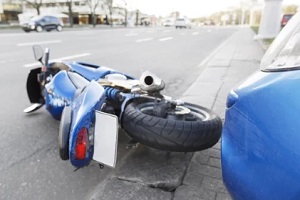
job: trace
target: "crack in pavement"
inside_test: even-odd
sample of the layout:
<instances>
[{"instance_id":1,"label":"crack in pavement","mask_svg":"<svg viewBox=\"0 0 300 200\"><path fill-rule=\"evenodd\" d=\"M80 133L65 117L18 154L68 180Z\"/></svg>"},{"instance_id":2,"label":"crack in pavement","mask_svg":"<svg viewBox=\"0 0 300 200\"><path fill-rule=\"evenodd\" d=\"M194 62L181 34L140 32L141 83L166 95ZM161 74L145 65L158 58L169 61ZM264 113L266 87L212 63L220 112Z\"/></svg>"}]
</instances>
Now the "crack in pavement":
<instances>
[{"instance_id":1,"label":"crack in pavement","mask_svg":"<svg viewBox=\"0 0 300 200\"><path fill-rule=\"evenodd\" d=\"M28 155L8 165L2 168L0 168L0 172L4 171L21 163L31 158L40 152L42 152L46 154L48 152L53 148L55 148L50 145L54 144L55 141L51 141L51 142L47 144L42 147L35 150L35 151Z\"/></svg>"}]
</instances>

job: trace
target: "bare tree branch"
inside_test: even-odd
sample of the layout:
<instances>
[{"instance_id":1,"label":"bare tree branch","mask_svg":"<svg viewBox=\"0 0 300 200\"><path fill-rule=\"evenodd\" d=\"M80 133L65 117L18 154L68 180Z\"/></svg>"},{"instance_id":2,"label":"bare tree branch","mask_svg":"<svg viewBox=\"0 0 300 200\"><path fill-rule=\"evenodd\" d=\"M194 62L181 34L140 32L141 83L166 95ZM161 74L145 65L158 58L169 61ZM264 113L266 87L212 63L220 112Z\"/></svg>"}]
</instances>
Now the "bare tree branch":
<instances>
[{"instance_id":1,"label":"bare tree branch","mask_svg":"<svg viewBox=\"0 0 300 200\"><path fill-rule=\"evenodd\" d=\"M92 20L93 27L97 26L96 25L95 15L95 11L98 6L100 2L100 0L86 0L86 2L89 7L91 12Z\"/></svg>"},{"instance_id":2,"label":"bare tree branch","mask_svg":"<svg viewBox=\"0 0 300 200\"><path fill-rule=\"evenodd\" d=\"M113 25L112 22L112 16L114 8L113 5L113 0L104 0L104 2L107 7L109 11L110 17L110 21L111 27Z\"/></svg>"},{"instance_id":3,"label":"bare tree branch","mask_svg":"<svg viewBox=\"0 0 300 200\"><path fill-rule=\"evenodd\" d=\"M42 0L36 0L32 1L28 0L24 0L26 3L36 9L38 15L40 15L40 8L42 5Z\"/></svg>"}]
</instances>

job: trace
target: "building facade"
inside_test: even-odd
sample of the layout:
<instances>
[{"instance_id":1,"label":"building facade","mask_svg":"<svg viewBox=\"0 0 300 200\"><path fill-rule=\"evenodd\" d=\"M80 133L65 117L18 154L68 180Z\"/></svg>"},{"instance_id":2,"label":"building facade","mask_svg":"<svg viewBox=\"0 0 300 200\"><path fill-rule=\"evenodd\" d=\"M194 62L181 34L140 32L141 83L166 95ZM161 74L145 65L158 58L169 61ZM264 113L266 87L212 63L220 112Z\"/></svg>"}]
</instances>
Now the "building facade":
<instances>
[{"instance_id":1,"label":"building facade","mask_svg":"<svg viewBox=\"0 0 300 200\"><path fill-rule=\"evenodd\" d=\"M93 3L96 4L97 0L57 0L56 1L50 0L40 0L41 4L39 9L41 15L52 15L60 17L67 25L69 22L69 9L68 5L70 1L71 2L73 21L74 24L92 24L92 19L91 14L93 9L91 8L89 3ZM3 7L2 12L0 11L0 23L19 23L21 24L27 21L32 17L37 15L37 10L35 7L34 0L32 0L32 4L26 2L22 0L0 0L0 8ZM94 10L96 18L96 23L99 24L108 23L110 17L108 8L104 2L104 1L99 0L98 6L96 6ZM112 16L112 21L120 21L125 20L125 9L124 5L117 3L114 7L114 12Z\"/></svg>"}]
</instances>

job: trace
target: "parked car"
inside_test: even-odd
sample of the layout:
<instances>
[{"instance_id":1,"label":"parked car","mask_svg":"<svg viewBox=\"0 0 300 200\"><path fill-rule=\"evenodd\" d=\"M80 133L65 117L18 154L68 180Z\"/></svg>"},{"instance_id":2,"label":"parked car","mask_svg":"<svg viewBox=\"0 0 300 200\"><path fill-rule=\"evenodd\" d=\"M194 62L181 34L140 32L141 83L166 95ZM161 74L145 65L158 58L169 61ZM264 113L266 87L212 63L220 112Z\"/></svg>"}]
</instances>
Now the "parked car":
<instances>
[{"instance_id":1,"label":"parked car","mask_svg":"<svg viewBox=\"0 0 300 200\"><path fill-rule=\"evenodd\" d=\"M164 27L170 27L174 26L174 20L172 19L166 19L164 23L163 24Z\"/></svg>"},{"instance_id":2,"label":"parked car","mask_svg":"<svg viewBox=\"0 0 300 200\"><path fill-rule=\"evenodd\" d=\"M54 16L37 16L32 18L31 18L29 22L22 25L22 29L26 32L34 31L41 32L44 30L48 31L55 30L59 31L59 32L63 30L63 22L58 18Z\"/></svg>"},{"instance_id":3,"label":"parked car","mask_svg":"<svg viewBox=\"0 0 300 200\"><path fill-rule=\"evenodd\" d=\"M229 93L226 106L227 106L224 127L222 133L221 146L223 179L226 186L233 199L253 200L254 199L286 199L300 199L300 83L300 13L297 13L284 28L274 41L265 54L261 62L261 69L236 87Z\"/></svg>"},{"instance_id":4,"label":"parked car","mask_svg":"<svg viewBox=\"0 0 300 200\"><path fill-rule=\"evenodd\" d=\"M281 20L281 27L283 28L293 16L295 14L284 14Z\"/></svg>"},{"instance_id":5,"label":"parked car","mask_svg":"<svg viewBox=\"0 0 300 200\"><path fill-rule=\"evenodd\" d=\"M191 21L189 19L185 18L177 18L175 22L175 28L191 28Z\"/></svg>"}]
</instances>

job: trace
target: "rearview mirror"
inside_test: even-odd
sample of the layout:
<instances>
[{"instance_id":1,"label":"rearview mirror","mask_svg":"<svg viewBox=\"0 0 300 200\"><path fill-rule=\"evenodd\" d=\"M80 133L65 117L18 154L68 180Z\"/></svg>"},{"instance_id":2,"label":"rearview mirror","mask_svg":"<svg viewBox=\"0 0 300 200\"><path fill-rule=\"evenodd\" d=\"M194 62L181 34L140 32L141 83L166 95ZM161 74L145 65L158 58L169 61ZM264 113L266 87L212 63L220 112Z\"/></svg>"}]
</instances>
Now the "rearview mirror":
<instances>
[{"instance_id":1,"label":"rearview mirror","mask_svg":"<svg viewBox=\"0 0 300 200\"><path fill-rule=\"evenodd\" d=\"M43 48L42 50L41 46L35 45L34 44L33 49L35 60L36 60L42 63L43 53L44 55Z\"/></svg>"}]
</instances>

